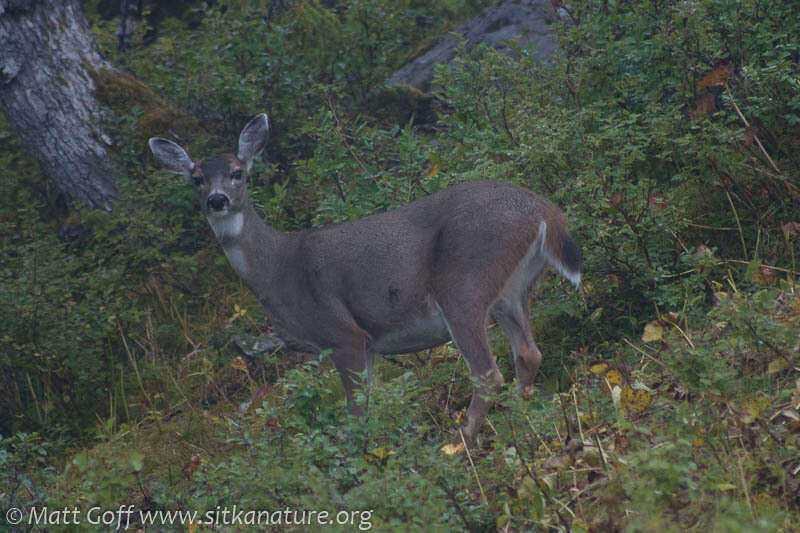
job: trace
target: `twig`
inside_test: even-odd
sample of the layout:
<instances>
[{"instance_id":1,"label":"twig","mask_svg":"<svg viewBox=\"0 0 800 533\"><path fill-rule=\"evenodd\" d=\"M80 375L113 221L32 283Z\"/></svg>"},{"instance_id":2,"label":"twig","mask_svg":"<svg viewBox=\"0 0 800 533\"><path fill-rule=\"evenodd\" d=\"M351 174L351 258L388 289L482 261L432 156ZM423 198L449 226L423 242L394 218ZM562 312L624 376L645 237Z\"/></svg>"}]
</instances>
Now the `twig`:
<instances>
[{"instance_id":1,"label":"twig","mask_svg":"<svg viewBox=\"0 0 800 533\"><path fill-rule=\"evenodd\" d=\"M459 426L459 433L462 443L464 446L469 462L471 466L479 489L481 496L481 500L484 505L488 505L488 500L486 496L478 475L476 468L472 459L471 454L468 447L464 437L462 429Z\"/></svg>"},{"instance_id":2,"label":"twig","mask_svg":"<svg viewBox=\"0 0 800 533\"><path fill-rule=\"evenodd\" d=\"M752 505L751 497L747 485L745 475L742 462L741 454L738 449L736 454L739 469L740 477L742 485L742 489L746 498L746 501L751 514L752 518L755 519L755 514ZM743 451L744 447L742 442L741 443L741 436L739 439Z\"/></svg>"},{"instance_id":3,"label":"twig","mask_svg":"<svg viewBox=\"0 0 800 533\"><path fill-rule=\"evenodd\" d=\"M728 95L732 104L738 115L745 125L749 129L750 125L744 116L736 103L729 86L726 82L725 84L725 88ZM757 135L754 134L753 138L769 162L774 171L781 175L781 172L775 164L763 146L759 139Z\"/></svg>"},{"instance_id":4,"label":"twig","mask_svg":"<svg viewBox=\"0 0 800 533\"><path fill-rule=\"evenodd\" d=\"M800 271L797 271L789 269L767 265L762 264L760 267L761 268L778 271L794 275L800 275ZM726 263L735 263L749 265L750 261L739 260L733 259L722 259L721 262Z\"/></svg>"},{"instance_id":5,"label":"twig","mask_svg":"<svg viewBox=\"0 0 800 533\"><path fill-rule=\"evenodd\" d=\"M687 223L687 226L696 228L703 229L718 231L737 231L738 228L734 227L717 227L700 224L692 223Z\"/></svg>"},{"instance_id":6,"label":"twig","mask_svg":"<svg viewBox=\"0 0 800 533\"><path fill-rule=\"evenodd\" d=\"M690 337L683 330L678 324L668 319L665 315L661 315L661 319L675 327L685 339L691 348L695 348L694 344Z\"/></svg>"},{"instance_id":7,"label":"twig","mask_svg":"<svg viewBox=\"0 0 800 533\"><path fill-rule=\"evenodd\" d=\"M574 519L575 515L573 511L559 500L553 497L547 484L539 478L531 468L527 461L523 460L521 462L529 478L532 479L539 489L543 497L551 504L557 503L563 507ZM516 430L513 424L506 415L511 432L514 447L519 453L520 447ZM556 507L552 507L555 513L567 533L571 532L570 524L564 518ZM535 456L532 443L529 440L528 444L531 451L531 457Z\"/></svg>"},{"instance_id":8,"label":"twig","mask_svg":"<svg viewBox=\"0 0 800 533\"><path fill-rule=\"evenodd\" d=\"M666 365L662 362L656 359L651 355L645 351L635 345L628 339L624 338L623 340L630 346L635 350L659 365L666 370Z\"/></svg>"},{"instance_id":9,"label":"twig","mask_svg":"<svg viewBox=\"0 0 800 533\"><path fill-rule=\"evenodd\" d=\"M535 436L537 437L544 447L549 455L553 455L553 452L535 429L533 424L529 416L527 415L526 414L526 418Z\"/></svg>"},{"instance_id":10,"label":"twig","mask_svg":"<svg viewBox=\"0 0 800 533\"><path fill-rule=\"evenodd\" d=\"M575 389L573 386L572 390L572 394L573 404L575 409L577 422L579 433L581 440L581 445L583 446L585 441L584 432L583 434L581 419L579 411Z\"/></svg>"},{"instance_id":11,"label":"twig","mask_svg":"<svg viewBox=\"0 0 800 533\"><path fill-rule=\"evenodd\" d=\"M367 169L365 165L351 147L345 138L341 128L341 123L337 115L332 101L330 95L328 97L328 105L331 111L336 124L336 132L344 146L353 158L364 173L369 177L371 177L371 173Z\"/></svg>"},{"instance_id":12,"label":"twig","mask_svg":"<svg viewBox=\"0 0 800 533\"><path fill-rule=\"evenodd\" d=\"M599 437L596 433L594 436L595 441L600 452L600 456L603 464L604 470L607 471L609 466L605 451Z\"/></svg>"},{"instance_id":13,"label":"twig","mask_svg":"<svg viewBox=\"0 0 800 533\"><path fill-rule=\"evenodd\" d=\"M726 195L734 214L738 229L740 238L744 253L744 258L748 257L748 254L746 245L740 220L738 216L738 213L733 203L729 192L726 189Z\"/></svg>"},{"instance_id":14,"label":"twig","mask_svg":"<svg viewBox=\"0 0 800 533\"><path fill-rule=\"evenodd\" d=\"M437 483L445 492L445 493L452 502L456 510L462 521L463 521L467 531L474 531L475 529L471 525L463 511L457 499L453 490L446 486L446 484L442 481Z\"/></svg>"}]
</instances>

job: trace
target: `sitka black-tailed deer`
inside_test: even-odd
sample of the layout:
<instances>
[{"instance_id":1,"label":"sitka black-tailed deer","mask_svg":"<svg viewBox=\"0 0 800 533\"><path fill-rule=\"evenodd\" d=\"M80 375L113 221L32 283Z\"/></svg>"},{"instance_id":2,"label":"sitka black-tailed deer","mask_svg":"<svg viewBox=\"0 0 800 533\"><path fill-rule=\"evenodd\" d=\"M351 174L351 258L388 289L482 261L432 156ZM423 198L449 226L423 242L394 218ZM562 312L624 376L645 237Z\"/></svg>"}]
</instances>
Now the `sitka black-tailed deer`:
<instances>
[{"instance_id":1,"label":"sitka black-tailed deer","mask_svg":"<svg viewBox=\"0 0 800 533\"><path fill-rule=\"evenodd\" d=\"M169 171L181 174L196 187L202 209L233 268L259 298L281 339L292 349L314 352L328 350L342 380L349 409L359 413L353 391L361 385L360 376L370 376L374 354L399 354L429 349L452 339L464 358L475 383L463 433L471 444L488 411L485 393L504 383L487 340L487 320L494 318L509 338L520 390L530 390L542 357L528 327L530 288L549 263L576 286L581 282L581 252L567 233L564 213L545 199L525 189L504 182L474 181L440 191L397 209L330 226L289 233L270 228L260 218L247 196L247 176L255 157L263 151L268 135L268 118L264 113L252 119L240 133L237 153L215 156L195 162L180 145L160 137L148 141L155 158Z\"/></svg>"}]
</instances>

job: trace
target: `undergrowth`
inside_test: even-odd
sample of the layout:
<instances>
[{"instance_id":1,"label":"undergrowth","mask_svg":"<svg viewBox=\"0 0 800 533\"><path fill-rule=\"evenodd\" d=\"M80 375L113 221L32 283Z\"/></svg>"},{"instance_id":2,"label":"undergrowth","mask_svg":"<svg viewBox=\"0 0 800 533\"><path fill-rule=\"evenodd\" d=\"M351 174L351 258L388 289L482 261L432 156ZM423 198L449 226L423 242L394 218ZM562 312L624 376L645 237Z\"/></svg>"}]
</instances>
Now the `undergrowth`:
<instances>
[{"instance_id":1,"label":"undergrowth","mask_svg":"<svg viewBox=\"0 0 800 533\"><path fill-rule=\"evenodd\" d=\"M367 415L354 419L344 411L342 387L327 358L278 351L255 354L245 346L250 338L271 333L256 299L236 277L198 214L190 186L155 169L142 140L153 133L152 117L117 104L105 110L126 176L117 176L124 200L113 214L69 208L30 159L22 154L18 139L0 122L0 501L3 509L81 509L80 526L59 522L67 530L108 529L87 523L88 509L133 505L138 513L176 511L198 512L193 522L184 516L182 530L249 530L247 522L221 524L223 510L268 511L284 530L311 529L308 523L289 525L281 510L327 512L325 518L344 529L493 531L791 531L800 529L800 298L797 295L800 13L795 2L646 1L637 4L582 0L563 5L555 27L562 49L547 65L536 63L524 48L507 55L465 44L452 65L438 67L434 107L416 107L418 94L382 91L381 80L481 5L478 2L278 2L267 18L264 2L204 5L140 28L135 47L127 56L112 51L117 21L96 15L97 2L85 3L99 43L113 60L187 113L195 115L209 134L197 144L211 149L217 139L231 139L256 111L270 113L273 132L263 161L255 164L251 196L267 221L282 230L347 220L396 206L456 183L485 178L522 184L562 205L585 256L584 282L578 292L555 276L546 276L534 294L532 329L544 356L535 399L517 395L512 383L497 396L479 445L467 454L449 454L471 392L464 363L451 345L377 363ZM513 375L507 343L493 328L489 333L498 364L507 378ZM395 115L383 98L414 96Z\"/></svg>"}]
</instances>

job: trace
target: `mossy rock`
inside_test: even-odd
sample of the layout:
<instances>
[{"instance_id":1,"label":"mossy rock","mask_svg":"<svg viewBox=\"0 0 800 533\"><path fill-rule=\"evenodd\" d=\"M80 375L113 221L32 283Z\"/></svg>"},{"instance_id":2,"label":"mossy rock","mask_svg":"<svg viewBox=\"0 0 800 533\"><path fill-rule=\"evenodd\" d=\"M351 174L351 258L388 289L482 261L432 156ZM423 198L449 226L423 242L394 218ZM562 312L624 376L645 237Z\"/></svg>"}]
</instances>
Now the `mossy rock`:
<instances>
[{"instance_id":1,"label":"mossy rock","mask_svg":"<svg viewBox=\"0 0 800 533\"><path fill-rule=\"evenodd\" d=\"M119 116L128 115L134 107L141 112L137 127L138 145L145 151L147 139L154 136L171 137L181 140L190 146L207 142L210 135L203 127L198 119L182 111L159 96L148 87L125 72L110 69L90 70L96 86L96 96L100 102L111 109Z\"/></svg>"},{"instance_id":2,"label":"mossy rock","mask_svg":"<svg viewBox=\"0 0 800 533\"><path fill-rule=\"evenodd\" d=\"M430 124L437 122L436 103L434 98L413 87L405 85L382 87L372 94L366 104L366 108L370 114L382 122L390 124L405 124L413 117L415 126Z\"/></svg>"}]
</instances>

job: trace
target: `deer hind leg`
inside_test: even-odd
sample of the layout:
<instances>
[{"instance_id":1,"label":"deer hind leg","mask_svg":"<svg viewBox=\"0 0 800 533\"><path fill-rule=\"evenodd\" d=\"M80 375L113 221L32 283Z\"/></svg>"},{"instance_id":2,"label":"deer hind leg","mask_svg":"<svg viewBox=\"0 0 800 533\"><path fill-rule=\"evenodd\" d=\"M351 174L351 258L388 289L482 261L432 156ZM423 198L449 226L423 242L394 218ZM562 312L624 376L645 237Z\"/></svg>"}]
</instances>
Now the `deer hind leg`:
<instances>
[{"instance_id":1,"label":"deer hind leg","mask_svg":"<svg viewBox=\"0 0 800 533\"><path fill-rule=\"evenodd\" d=\"M526 398L533 395L533 380L541 364L542 356L532 337L528 324L529 308L527 295L513 299L516 301L504 299L498 300L493 307L492 314L508 338L511 346L516 374L520 391Z\"/></svg>"},{"instance_id":2,"label":"deer hind leg","mask_svg":"<svg viewBox=\"0 0 800 533\"><path fill-rule=\"evenodd\" d=\"M369 384L371 376L374 354L367 352L366 347L366 334L356 327L354 333L340 340L333 348L330 356L335 367L340 376L345 393L347 409L353 415L360 416L364 409L355 401L355 393L364 387L366 381L366 408L368 407L369 397Z\"/></svg>"},{"instance_id":3,"label":"deer hind leg","mask_svg":"<svg viewBox=\"0 0 800 533\"><path fill-rule=\"evenodd\" d=\"M504 382L504 378L498 368L489 346L486 329L485 314L469 317L461 316L457 309L453 312L443 305L442 312L452 339L462 355L475 382L471 399L467 412L467 424L463 431L464 438L468 445L474 445L477 433L485 421L489 409L489 405L485 397L489 393L497 391ZM460 443L460 436L455 440Z\"/></svg>"}]
</instances>

